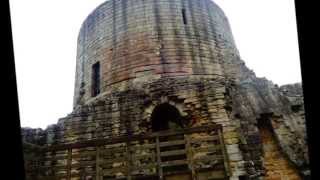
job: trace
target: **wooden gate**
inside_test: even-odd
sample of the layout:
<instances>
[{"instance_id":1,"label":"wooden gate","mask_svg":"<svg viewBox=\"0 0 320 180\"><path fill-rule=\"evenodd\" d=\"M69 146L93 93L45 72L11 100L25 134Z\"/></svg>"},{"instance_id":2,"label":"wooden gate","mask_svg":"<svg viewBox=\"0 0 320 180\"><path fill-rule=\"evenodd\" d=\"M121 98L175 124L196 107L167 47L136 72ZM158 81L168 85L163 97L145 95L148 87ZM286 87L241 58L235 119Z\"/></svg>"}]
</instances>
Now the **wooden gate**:
<instances>
[{"instance_id":1,"label":"wooden gate","mask_svg":"<svg viewBox=\"0 0 320 180\"><path fill-rule=\"evenodd\" d=\"M223 140L222 133L222 127L217 125L211 125L172 131L165 131L143 135L120 137L109 139L92 140L71 144L67 144L41 148L43 156L39 156L39 159L26 160L27 175L33 180L37 179L46 180L52 179L67 180L100 180L123 179L164 179L168 180L183 179L196 179L200 180L215 179L226 179L229 175L229 169L226 151Z\"/></svg>"}]
</instances>

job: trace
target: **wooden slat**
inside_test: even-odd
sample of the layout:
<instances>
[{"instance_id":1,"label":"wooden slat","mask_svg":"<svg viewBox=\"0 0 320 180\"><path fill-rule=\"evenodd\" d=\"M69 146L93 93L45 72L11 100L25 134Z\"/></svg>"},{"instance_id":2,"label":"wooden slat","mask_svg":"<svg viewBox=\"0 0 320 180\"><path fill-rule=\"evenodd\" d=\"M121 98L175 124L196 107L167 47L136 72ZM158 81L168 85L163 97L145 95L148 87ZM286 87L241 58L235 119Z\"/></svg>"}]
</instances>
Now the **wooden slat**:
<instances>
[{"instance_id":1,"label":"wooden slat","mask_svg":"<svg viewBox=\"0 0 320 180\"><path fill-rule=\"evenodd\" d=\"M174 150L162 152L160 154L161 157L172 156L177 155L181 155L186 154L186 150L184 149L180 150Z\"/></svg>"},{"instance_id":2,"label":"wooden slat","mask_svg":"<svg viewBox=\"0 0 320 180\"><path fill-rule=\"evenodd\" d=\"M160 141L159 146L162 147L172 146L176 145L180 145L185 144L185 140L173 140L175 141L161 142Z\"/></svg>"},{"instance_id":3,"label":"wooden slat","mask_svg":"<svg viewBox=\"0 0 320 180\"><path fill-rule=\"evenodd\" d=\"M159 180L162 180L164 178L163 175L163 170L161 164L160 150L160 146L159 137L156 137L156 146L157 158L158 170Z\"/></svg>"},{"instance_id":4,"label":"wooden slat","mask_svg":"<svg viewBox=\"0 0 320 180\"><path fill-rule=\"evenodd\" d=\"M95 156L96 155L96 151L92 151L88 152L76 152L80 154L73 154L72 157L73 159L85 157L91 156Z\"/></svg>"},{"instance_id":5,"label":"wooden slat","mask_svg":"<svg viewBox=\"0 0 320 180\"><path fill-rule=\"evenodd\" d=\"M201 147L193 148L193 151L196 152L215 152L219 150L223 150L222 149L221 145L207 145L209 146Z\"/></svg>"},{"instance_id":6,"label":"wooden slat","mask_svg":"<svg viewBox=\"0 0 320 180\"><path fill-rule=\"evenodd\" d=\"M66 160L68 159L68 155L67 154L62 156L60 154L59 156L53 155L50 157L46 156L48 157L45 156L40 158L33 159L30 161L43 161L41 162L48 161L53 161L62 160Z\"/></svg>"},{"instance_id":7,"label":"wooden slat","mask_svg":"<svg viewBox=\"0 0 320 180\"><path fill-rule=\"evenodd\" d=\"M186 164L189 162L186 160L175 160L173 161L169 161L163 162L161 163L161 167L164 167L173 166Z\"/></svg>"},{"instance_id":8,"label":"wooden slat","mask_svg":"<svg viewBox=\"0 0 320 180\"><path fill-rule=\"evenodd\" d=\"M138 150L144 150L155 149L156 148L156 144L144 144L146 145L132 146L131 147L132 152L133 151Z\"/></svg>"},{"instance_id":9,"label":"wooden slat","mask_svg":"<svg viewBox=\"0 0 320 180\"><path fill-rule=\"evenodd\" d=\"M147 169L156 168L157 167L157 163L153 162L155 163L149 163L145 165L133 166L132 171L138 170L142 170Z\"/></svg>"},{"instance_id":10,"label":"wooden slat","mask_svg":"<svg viewBox=\"0 0 320 180\"><path fill-rule=\"evenodd\" d=\"M133 162L141 159L150 158L155 159L156 158L156 154L153 152L151 152L147 154L132 154L132 160Z\"/></svg>"},{"instance_id":11,"label":"wooden slat","mask_svg":"<svg viewBox=\"0 0 320 180\"><path fill-rule=\"evenodd\" d=\"M96 180L100 180L101 179L100 176L101 178L100 173L100 163L99 165L100 161L100 147L97 146L96 149L96 161L95 162L96 166L95 170L96 168L96 175L95 173L96 179Z\"/></svg>"},{"instance_id":12,"label":"wooden slat","mask_svg":"<svg viewBox=\"0 0 320 180\"><path fill-rule=\"evenodd\" d=\"M222 155L205 155L207 156L203 156L196 158L193 159L194 162L209 161L218 160L222 162L221 160L225 159L224 158L224 156Z\"/></svg>"},{"instance_id":13,"label":"wooden slat","mask_svg":"<svg viewBox=\"0 0 320 180\"><path fill-rule=\"evenodd\" d=\"M116 163L123 162L127 162L127 157L125 156L121 156L123 157L117 157L109 159L106 159L100 158L100 163L101 161L100 165L102 166L106 164L108 164L106 165Z\"/></svg>"},{"instance_id":14,"label":"wooden slat","mask_svg":"<svg viewBox=\"0 0 320 180\"><path fill-rule=\"evenodd\" d=\"M96 165L94 164L96 164L94 160L90 161L83 161L81 162L80 160L80 162L76 164L72 164L71 168L72 167L73 168L88 167L92 167Z\"/></svg>"},{"instance_id":15,"label":"wooden slat","mask_svg":"<svg viewBox=\"0 0 320 180\"><path fill-rule=\"evenodd\" d=\"M123 167L125 166L121 167L117 167L110 169L105 169L101 170L101 174L104 176L107 175L111 175L118 172L122 172L122 173L126 174L127 170L127 167Z\"/></svg>"},{"instance_id":16,"label":"wooden slat","mask_svg":"<svg viewBox=\"0 0 320 180\"><path fill-rule=\"evenodd\" d=\"M211 136L209 137L202 137L192 138L190 139L190 143L193 143L200 144L207 141L214 141L219 140L219 136Z\"/></svg>"},{"instance_id":17,"label":"wooden slat","mask_svg":"<svg viewBox=\"0 0 320 180\"><path fill-rule=\"evenodd\" d=\"M41 160L44 161L50 161L63 160L68 158L68 156L56 156L52 157L45 157Z\"/></svg>"},{"instance_id":18,"label":"wooden slat","mask_svg":"<svg viewBox=\"0 0 320 180\"><path fill-rule=\"evenodd\" d=\"M60 170L58 171L62 170L66 170L67 169L67 165L58 165L50 166L52 165L48 165L46 166L42 166L38 168L42 170L48 169L46 170L52 170L57 171Z\"/></svg>"},{"instance_id":19,"label":"wooden slat","mask_svg":"<svg viewBox=\"0 0 320 180\"><path fill-rule=\"evenodd\" d=\"M122 153L126 151L126 148L124 147L120 147L122 148L109 148L111 149L107 148L109 149L103 148L101 148L100 153L101 157L106 156L114 155L116 153Z\"/></svg>"},{"instance_id":20,"label":"wooden slat","mask_svg":"<svg viewBox=\"0 0 320 180\"><path fill-rule=\"evenodd\" d=\"M196 179L196 175L194 167L193 158L192 159L193 155L193 151L191 146L190 139L189 135L186 135L185 138L186 143L187 155L187 161L188 159L190 170L191 168L191 173L192 179Z\"/></svg>"}]
</instances>

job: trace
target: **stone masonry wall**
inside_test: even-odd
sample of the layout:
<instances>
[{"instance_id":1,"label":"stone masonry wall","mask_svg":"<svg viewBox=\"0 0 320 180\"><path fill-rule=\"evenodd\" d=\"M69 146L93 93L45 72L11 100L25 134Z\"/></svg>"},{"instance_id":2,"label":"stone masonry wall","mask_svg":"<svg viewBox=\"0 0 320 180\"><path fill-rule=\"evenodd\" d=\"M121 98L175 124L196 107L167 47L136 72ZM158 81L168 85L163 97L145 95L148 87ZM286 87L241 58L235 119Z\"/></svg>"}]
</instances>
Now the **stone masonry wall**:
<instances>
[{"instance_id":1,"label":"stone masonry wall","mask_svg":"<svg viewBox=\"0 0 320 180\"><path fill-rule=\"evenodd\" d=\"M43 145L47 143L46 136L47 135L46 131L39 128L39 129L26 128L22 128L21 133L22 137L22 141L25 142L26 142L39 145Z\"/></svg>"},{"instance_id":2,"label":"stone masonry wall","mask_svg":"<svg viewBox=\"0 0 320 180\"><path fill-rule=\"evenodd\" d=\"M241 133L243 136L243 142L241 146L242 151L247 160L252 161L252 167L248 166L248 172L251 172L252 176L255 174L264 174L263 161L263 144L257 124L261 121L270 121L274 135L280 149L289 161L298 169L300 174L308 174L308 155L305 122L303 112L303 99L302 94L295 96L296 100L290 99L283 92L284 87L280 88L275 85L271 82L262 78L256 78L254 75L249 78L237 84L235 89L232 89L233 114L233 116L239 119ZM298 111L293 108L297 106L301 108ZM300 88L299 92L302 92Z\"/></svg>"},{"instance_id":3,"label":"stone masonry wall","mask_svg":"<svg viewBox=\"0 0 320 180\"><path fill-rule=\"evenodd\" d=\"M188 75L223 75L223 70L220 65L222 60L228 62L226 55L232 53L238 55L227 19L221 9L209 0L146 0L112 0L106 2L98 7L94 12L90 14L82 26L78 40L77 69L74 101L75 105L85 103L91 99L91 68L94 63L101 62L101 92L107 92L112 90L111 85L121 82L125 83L132 79L149 77L156 78L158 74L167 76ZM185 11L186 23L183 20L183 10Z\"/></svg>"},{"instance_id":4,"label":"stone masonry wall","mask_svg":"<svg viewBox=\"0 0 320 180\"><path fill-rule=\"evenodd\" d=\"M217 124L223 125L223 133L230 164L232 175L235 177L245 174L244 163L243 158L238 145L240 141L238 137L239 136L234 123L229 117L225 109L226 103L226 95L225 80L218 75L215 79L200 77L167 77L152 81L147 85L141 87L133 85L129 88L120 90L110 94L106 94L99 100L82 106L67 117L60 120L57 126L59 127L56 133L56 139L54 144L68 143L81 142L79 141L101 138L112 138L123 135L134 135L152 132L151 127L151 113L156 106L163 103L168 103L176 107L184 118L186 127L193 127L202 125Z\"/></svg>"}]
</instances>

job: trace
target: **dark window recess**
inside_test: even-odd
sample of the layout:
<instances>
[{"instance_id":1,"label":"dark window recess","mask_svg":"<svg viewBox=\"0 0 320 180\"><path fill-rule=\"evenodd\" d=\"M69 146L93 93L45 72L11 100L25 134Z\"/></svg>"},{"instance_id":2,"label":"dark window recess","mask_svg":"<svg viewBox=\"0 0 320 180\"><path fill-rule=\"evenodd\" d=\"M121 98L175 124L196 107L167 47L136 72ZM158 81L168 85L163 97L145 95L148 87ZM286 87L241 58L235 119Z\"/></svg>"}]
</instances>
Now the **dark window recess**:
<instances>
[{"instance_id":1,"label":"dark window recess","mask_svg":"<svg viewBox=\"0 0 320 180\"><path fill-rule=\"evenodd\" d=\"M292 105L291 108L292 111L295 112L299 112L301 109L301 105Z\"/></svg>"},{"instance_id":2,"label":"dark window recess","mask_svg":"<svg viewBox=\"0 0 320 180\"><path fill-rule=\"evenodd\" d=\"M99 62L95 63L92 67L92 88L91 86L92 93L92 97L93 97L97 96L100 92L100 63Z\"/></svg>"},{"instance_id":3,"label":"dark window recess","mask_svg":"<svg viewBox=\"0 0 320 180\"><path fill-rule=\"evenodd\" d=\"M187 23L186 10L184 9L182 9L182 13L183 21L184 24L188 24Z\"/></svg>"}]
</instances>

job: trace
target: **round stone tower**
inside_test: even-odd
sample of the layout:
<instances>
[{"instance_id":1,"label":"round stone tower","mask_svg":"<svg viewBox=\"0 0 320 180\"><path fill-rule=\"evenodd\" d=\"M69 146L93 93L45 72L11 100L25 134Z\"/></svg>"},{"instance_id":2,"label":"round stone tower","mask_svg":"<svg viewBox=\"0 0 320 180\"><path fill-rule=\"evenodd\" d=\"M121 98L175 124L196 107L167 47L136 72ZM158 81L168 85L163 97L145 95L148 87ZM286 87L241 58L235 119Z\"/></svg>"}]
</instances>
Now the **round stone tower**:
<instances>
[{"instance_id":1,"label":"round stone tower","mask_svg":"<svg viewBox=\"0 0 320 180\"><path fill-rule=\"evenodd\" d=\"M104 95L114 91L142 88L146 85L165 77L172 77L177 79L181 77L196 78L225 78L222 61L227 62L230 57L238 56L238 52L235 46L228 21L222 10L210 0L130 0L111 0L102 4L91 13L84 22L81 28L78 39L77 64L74 100L74 106L88 103Z\"/></svg>"}]
</instances>

